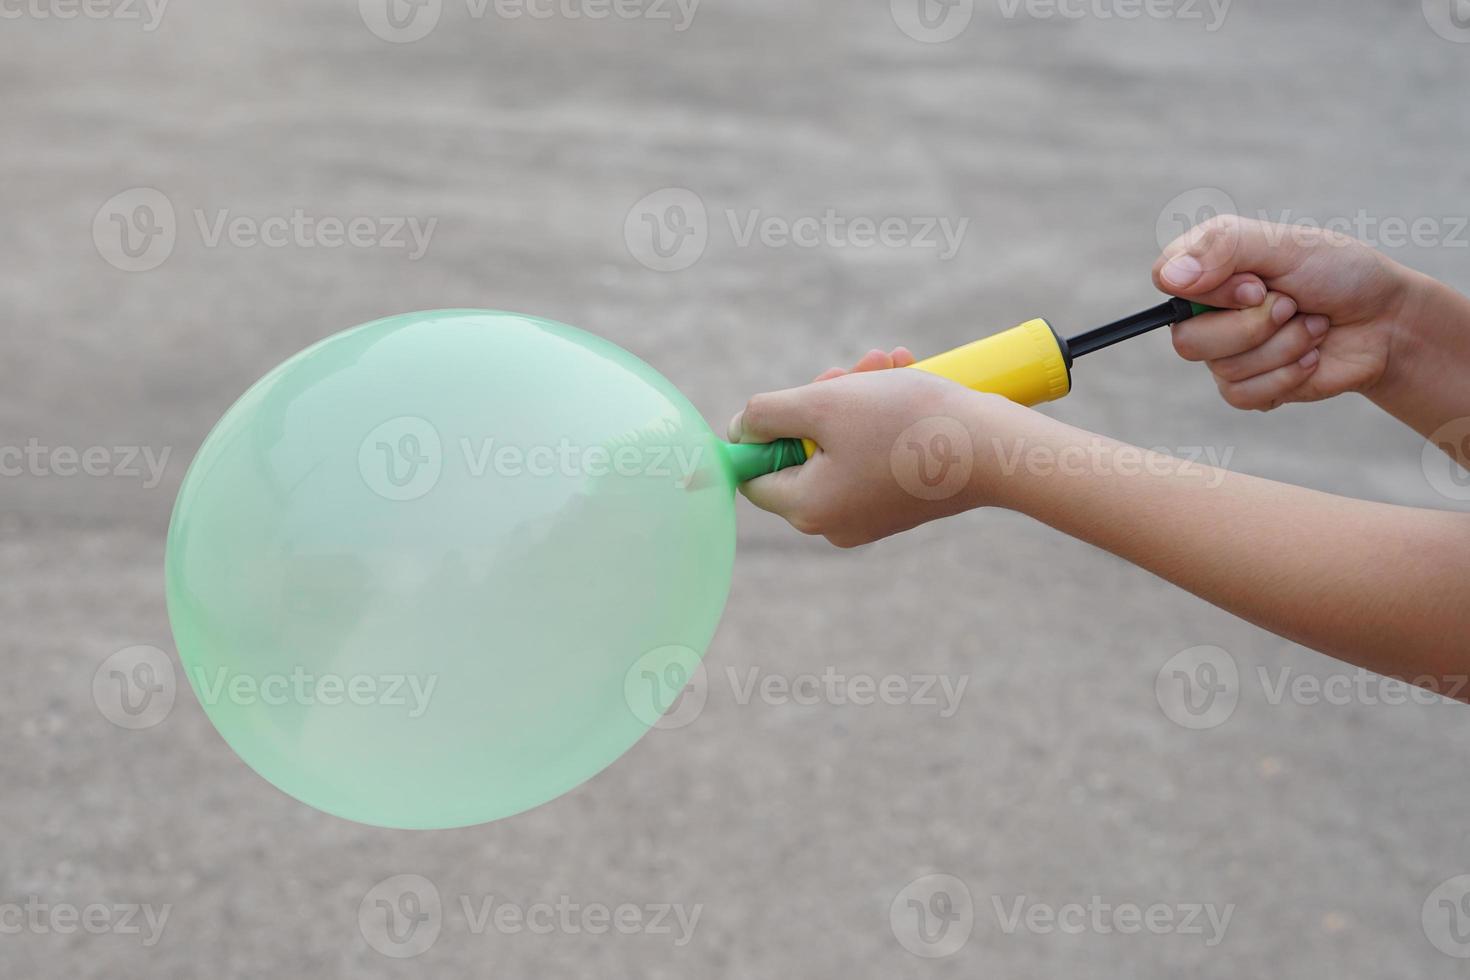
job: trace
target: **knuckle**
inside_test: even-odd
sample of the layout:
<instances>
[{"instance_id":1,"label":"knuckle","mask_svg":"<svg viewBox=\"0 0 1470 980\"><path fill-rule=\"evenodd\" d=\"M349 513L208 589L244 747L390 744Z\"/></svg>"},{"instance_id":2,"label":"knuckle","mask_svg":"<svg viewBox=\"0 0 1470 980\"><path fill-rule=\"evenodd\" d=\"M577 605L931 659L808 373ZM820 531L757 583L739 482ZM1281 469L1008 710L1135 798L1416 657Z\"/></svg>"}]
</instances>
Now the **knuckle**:
<instances>
[{"instance_id":1,"label":"knuckle","mask_svg":"<svg viewBox=\"0 0 1470 980\"><path fill-rule=\"evenodd\" d=\"M1237 215L1228 213L1214 216L1199 226L1198 241L1201 247L1206 250L1214 249L1223 243L1233 243L1238 237L1244 220Z\"/></svg>"},{"instance_id":2,"label":"knuckle","mask_svg":"<svg viewBox=\"0 0 1470 980\"><path fill-rule=\"evenodd\" d=\"M1248 375L1244 366L1234 358L1224 358L1219 360L1209 361L1207 365L1211 372L1219 382L1229 383L1244 380Z\"/></svg>"},{"instance_id":3,"label":"knuckle","mask_svg":"<svg viewBox=\"0 0 1470 980\"><path fill-rule=\"evenodd\" d=\"M1214 216L1204 222L1200 226L1205 236L1214 236L1224 234L1232 234L1240 230L1243 220L1238 214L1230 213L1223 213Z\"/></svg>"},{"instance_id":4,"label":"knuckle","mask_svg":"<svg viewBox=\"0 0 1470 980\"><path fill-rule=\"evenodd\" d=\"M1258 403L1256 398L1236 384L1230 383L1220 385L1220 392L1222 397L1230 407L1242 410L1247 410L1257 407Z\"/></svg>"},{"instance_id":5,"label":"knuckle","mask_svg":"<svg viewBox=\"0 0 1470 980\"><path fill-rule=\"evenodd\" d=\"M1263 309L1246 318L1241 330L1243 339L1253 348L1258 346L1268 340L1276 332L1277 328L1271 317L1271 305L1269 301Z\"/></svg>"},{"instance_id":6,"label":"knuckle","mask_svg":"<svg viewBox=\"0 0 1470 980\"><path fill-rule=\"evenodd\" d=\"M795 530L804 535L812 536L824 534L824 525L815 514L805 510L798 510L787 515L787 520Z\"/></svg>"},{"instance_id":7,"label":"knuckle","mask_svg":"<svg viewBox=\"0 0 1470 980\"><path fill-rule=\"evenodd\" d=\"M766 394L755 394L748 400L742 413L742 423L744 428L757 430L761 428L770 410L770 396Z\"/></svg>"},{"instance_id":8,"label":"knuckle","mask_svg":"<svg viewBox=\"0 0 1470 980\"><path fill-rule=\"evenodd\" d=\"M1298 358L1307 354L1310 350L1314 349L1315 339L1306 327L1305 321L1302 320L1294 324L1288 352L1291 357Z\"/></svg>"},{"instance_id":9,"label":"knuckle","mask_svg":"<svg viewBox=\"0 0 1470 980\"><path fill-rule=\"evenodd\" d=\"M1363 243L1360 240L1339 230L1328 228L1324 228L1319 231L1319 243L1334 248L1346 249Z\"/></svg>"},{"instance_id":10,"label":"knuckle","mask_svg":"<svg viewBox=\"0 0 1470 980\"><path fill-rule=\"evenodd\" d=\"M1200 359L1197 352L1197 348L1192 338L1192 332L1176 328L1172 333L1172 342L1177 355L1186 360L1195 361Z\"/></svg>"}]
</instances>

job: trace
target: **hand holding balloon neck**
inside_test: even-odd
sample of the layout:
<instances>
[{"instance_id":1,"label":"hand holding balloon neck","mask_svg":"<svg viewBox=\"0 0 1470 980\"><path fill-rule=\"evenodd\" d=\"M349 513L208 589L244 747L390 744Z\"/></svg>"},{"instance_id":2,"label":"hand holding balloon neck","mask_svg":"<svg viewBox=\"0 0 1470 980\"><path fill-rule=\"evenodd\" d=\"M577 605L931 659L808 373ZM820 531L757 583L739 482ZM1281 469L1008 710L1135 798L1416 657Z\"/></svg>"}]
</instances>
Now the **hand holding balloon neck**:
<instances>
[{"instance_id":1,"label":"hand holding balloon neck","mask_svg":"<svg viewBox=\"0 0 1470 980\"><path fill-rule=\"evenodd\" d=\"M957 382L975 390L1002 395L1020 404L1030 406L1062 398L1071 391L1071 368L1075 359L1164 326L1176 324L1214 308L1173 297L1158 306L1065 339L1044 319L1039 318L913 364L912 369L925 371ZM764 444L724 444L736 481L742 482L804 462L818 449L810 439L790 439Z\"/></svg>"}]
</instances>

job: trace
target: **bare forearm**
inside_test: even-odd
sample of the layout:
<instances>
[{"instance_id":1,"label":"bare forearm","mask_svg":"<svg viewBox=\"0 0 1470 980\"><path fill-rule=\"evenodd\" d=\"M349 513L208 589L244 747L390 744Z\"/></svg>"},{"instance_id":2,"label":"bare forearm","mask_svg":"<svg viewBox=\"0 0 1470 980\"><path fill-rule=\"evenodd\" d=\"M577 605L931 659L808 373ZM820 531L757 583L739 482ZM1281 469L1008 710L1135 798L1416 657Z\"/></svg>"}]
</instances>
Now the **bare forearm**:
<instances>
[{"instance_id":1,"label":"bare forearm","mask_svg":"<svg viewBox=\"0 0 1470 980\"><path fill-rule=\"evenodd\" d=\"M1081 465L1034 468L1022 460L1004 479L999 493L1003 504L1124 558L1263 628L1338 658L1388 675L1451 677L1470 674L1470 516L1359 501L1184 462L1099 437L1036 415L1027 430L1026 442L1041 449L1032 458L1055 461L1071 457Z\"/></svg>"}]
</instances>

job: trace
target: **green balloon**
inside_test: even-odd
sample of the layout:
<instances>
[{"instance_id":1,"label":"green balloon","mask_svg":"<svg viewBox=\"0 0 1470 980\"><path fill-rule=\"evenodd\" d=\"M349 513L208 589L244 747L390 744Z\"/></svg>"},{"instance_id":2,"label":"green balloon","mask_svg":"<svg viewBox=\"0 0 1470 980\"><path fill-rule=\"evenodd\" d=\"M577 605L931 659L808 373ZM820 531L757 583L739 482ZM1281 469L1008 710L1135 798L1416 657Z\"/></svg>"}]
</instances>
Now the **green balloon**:
<instances>
[{"instance_id":1,"label":"green balloon","mask_svg":"<svg viewBox=\"0 0 1470 980\"><path fill-rule=\"evenodd\" d=\"M365 823L410 829L464 826L513 815L567 792L605 768L633 745L677 698L712 638L728 592L735 547L733 490L738 473L761 466L721 443L687 400L647 364L613 344L563 324L507 312L451 310L393 316L337 334L292 357L246 391L209 434L183 481L170 526L166 563L168 611L185 673L218 732L247 764L280 789L315 808Z\"/></svg>"}]
</instances>

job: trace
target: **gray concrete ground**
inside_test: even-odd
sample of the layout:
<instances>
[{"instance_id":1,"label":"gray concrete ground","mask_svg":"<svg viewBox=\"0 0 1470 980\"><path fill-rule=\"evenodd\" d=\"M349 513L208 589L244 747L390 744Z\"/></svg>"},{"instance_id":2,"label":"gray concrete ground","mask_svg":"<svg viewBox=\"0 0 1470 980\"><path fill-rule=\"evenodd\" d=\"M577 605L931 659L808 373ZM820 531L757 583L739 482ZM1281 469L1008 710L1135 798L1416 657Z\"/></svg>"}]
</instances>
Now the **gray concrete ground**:
<instances>
[{"instance_id":1,"label":"gray concrete ground","mask_svg":"<svg viewBox=\"0 0 1470 980\"><path fill-rule=\"evenodd\" d=\"M545 18L447 0L385 19L377 1L169 3L161 14L119 1L70 20L63 0L7 4L0 53L0 207L10 238L0 282L0 443L73 448L138 446L170 454L160 478L23 472L2 480L0 760L0 974L19 977L487 976L1002 977L1461 977L1453 877L1470 871L1460 760L1470 745L1470 713L1453 704L1385 705L1374 687L1339 704L1272 698L1282 670L1325 678L1345 668L1241 623L1139 571L1008 513L978 513L852 553L834 551L745 506L732 599L709 657L709 702L693 725L651 735L601 776L543 809L494 825L437 834L371 830L312 811L277 792L232 756L185 687L164 719L140 731L115 727L93 701L92 678L105 657L136 644L173 651L160 583L166 518L188 460L219 413L256 377L289 354L338 329L394 311L463 305L525 310L583 326L644 355L720 422L752 391L791 383L885 342L930 352L1039 313L1075 327L1151 302L1147 272L1161 233L1225 197L1244 213L1359 221L1391 240L1394 220L1434 219L1433 240L1391 249L1402 261L1470 288L1466 233L1451 219L1470 208L1465 102L1470 44L1436 1L1236 2L1224 15L1182 0L1129 20L1122 0L1067 4L980 2L919 22L914 4L705 0L691 18L651 0L597 20L591 0L569 0ZM1356 496L1443 507L1420 466L1420 441L1355 398L1263 416L1232 412L1160 336L1096 357L1057 416L1144 445L1231 451L1234 468ZM959 248L742 245L726 214L793 220L832 209L841 217L970 220ZM729 677L762 673L967 678L958 706L742 703ZM393 247L273 247L208 237L220 210L258 222L299 208L311 216L438 219L424 255ZM700 907L693 933L591 934L576 918L545 935L476 924L483 899L499 903ZM1154 683L1171 656L1203 644L1229 651L1239 703L1224 723L1194 731L1169 719ZM671 186L695 191L708 219L704 254L680 271L646 269L635 203ZM398 873L426 878L442 899L436 942L413 958L358 913L371 888ZM163 194L175 236L128 257L112 217L142 218L139 187ZM1128 912L1083 910L1081 931L1046 928L1045 911L1099 903L1159 906L1163 932L1126 932ZM171 907L160 935L123 906ZM1231 916L1222 937L1205 916L1186 924L1192 902Z\"/></svg>"}]
</instances>

